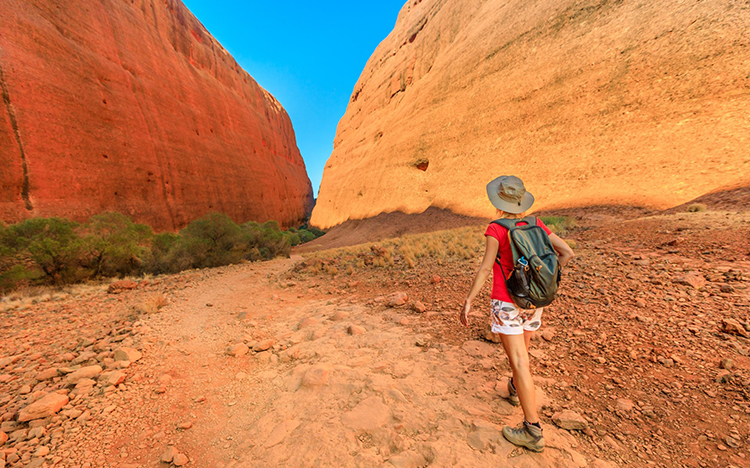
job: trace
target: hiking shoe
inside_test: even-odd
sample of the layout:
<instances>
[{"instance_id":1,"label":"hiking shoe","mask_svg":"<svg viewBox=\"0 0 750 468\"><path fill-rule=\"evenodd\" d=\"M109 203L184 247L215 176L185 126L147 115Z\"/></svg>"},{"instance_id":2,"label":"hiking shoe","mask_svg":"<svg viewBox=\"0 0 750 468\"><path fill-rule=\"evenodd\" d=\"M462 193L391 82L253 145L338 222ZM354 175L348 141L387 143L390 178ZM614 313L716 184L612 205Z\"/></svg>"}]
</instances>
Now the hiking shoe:
<instances>
[{"instance_id":1,"label":"hiking shoe","mask_svg":"<svg viewBox=\"0 0 750 468\"><path fill-rule=\"evenodd\" d=\"M518 406L520 405L520 401L516 390L514 386L511 377L511 379L508 380L507 387L509 394L508 400L509 402L512 406Z\"/></svg>"},{"instance_id":2,"label":"hiking shoe","mask_svg":"<svg viewBox=\"0 0 750 468\"><path fill-rule=\"evenodd\" d=\"M544 441L542 429L539 428L525 421L516 428L508 426L503 427L502 432L504 437L511 443L517 446L522 446L534 452L542 452L544 448Z\"/></svg>"}]
</instances>

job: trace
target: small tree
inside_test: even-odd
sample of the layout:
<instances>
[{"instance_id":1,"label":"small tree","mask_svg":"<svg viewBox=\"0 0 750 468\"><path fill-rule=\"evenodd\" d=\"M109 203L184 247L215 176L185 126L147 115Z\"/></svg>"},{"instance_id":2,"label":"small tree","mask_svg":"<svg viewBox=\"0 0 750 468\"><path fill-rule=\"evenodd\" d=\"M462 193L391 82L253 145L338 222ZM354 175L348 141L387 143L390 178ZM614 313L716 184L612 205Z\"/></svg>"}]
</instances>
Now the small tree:
<instances>
[{"instance_id":1,"label":"small tree","mask_svg":"<svg viewBox=\"0 0 750 468\"><path fill-rule=\"evenodd\" d=\"M186 227L180 231L180 240L175 246L175 255L185 257L174 259L178 262L182 262L194 268L199 268L225 265L238 262L244 255L245 249L242 241L241 228L226 215L219 213L210 213L205 216L192 222Z\"/></svg>"},{"instance_id":2,"label":"small tree","mask_svg":"<svg viewBox=\"0 0 750 468\"><path fill-rule=\"evenodd\" d=\"M32 218L11 226L6 231L4 236L6 248L11 248L17 256L26 257L36 265L44 274L48 282L55 284L78 281L86 276L81 271L81 261L82 243L75 230L78 224L74 222L60 218Z\"/></svg>"},{"instance_id":3,"label":"small tree","mask_svg":"<svg viewBox=\"0 0 750 468\"><path fill-rule=\"evenodd\" d=\"M110 276L121 276L139 273L148 255L149 244L153 236L153 232L150 227L143 224L137 224L125 215L114 212L109 212L98 215L92 216L87 224L81 228L83 236L83 246L86 256L86 263L93 277Z\"/></svg>"}]
</instances>

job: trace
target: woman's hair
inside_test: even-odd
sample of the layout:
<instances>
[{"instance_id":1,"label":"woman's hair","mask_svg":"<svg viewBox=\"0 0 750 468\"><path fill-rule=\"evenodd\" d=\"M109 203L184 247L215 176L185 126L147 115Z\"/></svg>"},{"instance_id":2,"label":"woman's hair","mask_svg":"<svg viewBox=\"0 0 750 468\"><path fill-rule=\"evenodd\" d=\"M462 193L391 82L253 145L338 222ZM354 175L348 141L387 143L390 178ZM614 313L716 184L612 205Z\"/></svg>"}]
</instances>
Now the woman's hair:
<instances>
[{"instance_id":1,"label":"woman's hair","mask_svg":"<svg viewBox=\"0 0 750 468\"><path fill-rule=\"evenodd\" d=\"M526 216L526 212L516 214L512 213L509 213L499 209L497 209L496 212L498 219L520 219L525 217Z\"/></svg>"}]
</instances>

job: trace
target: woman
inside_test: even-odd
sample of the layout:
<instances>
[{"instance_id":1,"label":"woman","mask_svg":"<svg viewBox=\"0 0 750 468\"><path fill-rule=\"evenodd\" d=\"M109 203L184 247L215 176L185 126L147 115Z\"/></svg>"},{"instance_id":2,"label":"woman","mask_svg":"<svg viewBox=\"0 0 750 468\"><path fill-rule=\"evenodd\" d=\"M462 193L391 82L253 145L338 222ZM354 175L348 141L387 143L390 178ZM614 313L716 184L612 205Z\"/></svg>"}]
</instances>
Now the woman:
<instances>
[{"instance_id":1,"label":"woman","mask_svg":"<svg viewBox=\"0 0 750 468\"><path fill-rule=\"evenodd\" d=\"M529 366L528 347L533 333L540 328L543 309L527 310L518 309L508 293L502 271L509 272L513 269L512 253L508 238L508 230L496 224L490 224L486 232L486 248L483 260L460 314L460 322L466 327L473 300L480 291L489 275L493 273L491 312L492 331L499 334L512 370L512 377L508 382L509 400L511 404L522 407L525 419L517 428L503 427L503 435L511 443L539 452L544 448L543 434L536 408L535 390ZM497 218L522 218L534 201L532 194L526 191L523 182L515 176L502 176L487 184L488 197L497 210ZM558 256L560 266L564 266L574 255L572 249L559 237L551 232L538 218L536 223L546 231ZM499 251L502 268L495 261Z\"/></svg>"}]
</instances>

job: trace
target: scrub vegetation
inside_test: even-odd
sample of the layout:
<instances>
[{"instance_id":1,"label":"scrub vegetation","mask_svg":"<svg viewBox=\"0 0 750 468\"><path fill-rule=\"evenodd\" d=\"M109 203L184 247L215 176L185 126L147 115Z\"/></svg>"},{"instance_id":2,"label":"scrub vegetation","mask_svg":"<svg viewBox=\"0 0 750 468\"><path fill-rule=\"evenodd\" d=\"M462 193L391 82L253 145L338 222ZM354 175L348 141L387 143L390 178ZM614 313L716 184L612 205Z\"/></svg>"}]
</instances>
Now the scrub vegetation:
<instances>
[{"instance_id":1,"label":"scrub vegetation","mask_svg":"<svg viewBox=\"0 0 750 468\"><path fill-rule=\"evenodd\" d=\"M155 234L149 226L135 223L127 216L114 212L93 216L84 224L61 218L33 218L8 226L0 224L0 291L7 292L25 286L70 284L94 279L180 272L187 269L213 267L248 261L268 260L280 256L289 256L291 247L317 238L324 232L314 228L306 228L282 230L276 220L263 223L249 222L237 225L226 214L212 213L194 221L177 233L170 232Z\"/></svg>"}]
</instances>

